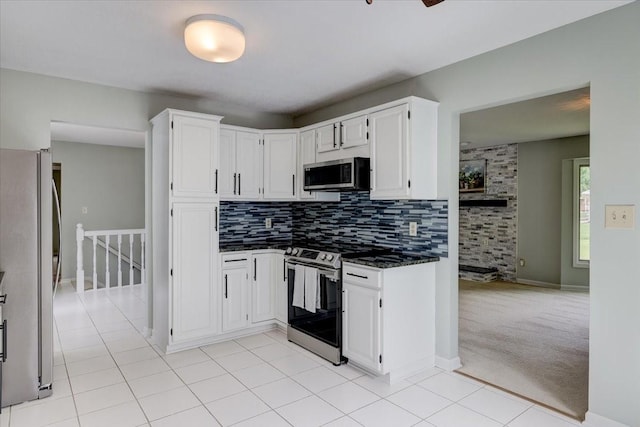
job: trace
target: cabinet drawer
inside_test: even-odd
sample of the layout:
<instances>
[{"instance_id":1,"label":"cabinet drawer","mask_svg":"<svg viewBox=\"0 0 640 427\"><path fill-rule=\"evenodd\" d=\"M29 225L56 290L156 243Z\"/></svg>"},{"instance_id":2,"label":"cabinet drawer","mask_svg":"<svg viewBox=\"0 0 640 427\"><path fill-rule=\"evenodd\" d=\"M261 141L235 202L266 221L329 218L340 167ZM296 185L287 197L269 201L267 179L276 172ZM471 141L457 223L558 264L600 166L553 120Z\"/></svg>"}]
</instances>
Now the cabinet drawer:
<instances>
[{"instance_id":1,"label":"cabinet drawer","mask_svg":"<svg viewBox=\"0 0 640 427\"><path fill-rule=\"evenodd\" d=\"M221 257L222 264L222 268L240 268L244 267L249 263L250 253L244 252L235 252L233 253L223 254Z\"/></svg>"},{"instance_id":2,"label":"cabinet drawer","mask_svg":"<svg viewBox=\"0 0 640 427\"><path fill-rule=\"evenodd\" d=\"M345 283L349 283L367 287L377 289L381 288L381 275L379 270L373 269L365 268L351 264L343 263L343 280Z\"/></svg>"}]
</instances>

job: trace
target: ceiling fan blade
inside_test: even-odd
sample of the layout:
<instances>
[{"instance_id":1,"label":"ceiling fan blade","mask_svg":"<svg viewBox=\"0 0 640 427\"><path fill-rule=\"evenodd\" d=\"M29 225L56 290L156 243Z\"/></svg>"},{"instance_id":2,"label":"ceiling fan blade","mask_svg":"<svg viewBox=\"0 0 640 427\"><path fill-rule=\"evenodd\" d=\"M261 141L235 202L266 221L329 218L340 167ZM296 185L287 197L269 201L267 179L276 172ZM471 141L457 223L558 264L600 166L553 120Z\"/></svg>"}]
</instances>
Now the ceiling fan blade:
<instances>
[{"instance_id":1,"label":"ceiling fan blade","mask_svg":"<svg viewBox=\"0 0 640 427\"><path fill-rule=\"evenodd\" d=\"M445 0L422 0L423 4L427 7L430 7L438 4L444 1Z\"/></svg>"}]
</instances>

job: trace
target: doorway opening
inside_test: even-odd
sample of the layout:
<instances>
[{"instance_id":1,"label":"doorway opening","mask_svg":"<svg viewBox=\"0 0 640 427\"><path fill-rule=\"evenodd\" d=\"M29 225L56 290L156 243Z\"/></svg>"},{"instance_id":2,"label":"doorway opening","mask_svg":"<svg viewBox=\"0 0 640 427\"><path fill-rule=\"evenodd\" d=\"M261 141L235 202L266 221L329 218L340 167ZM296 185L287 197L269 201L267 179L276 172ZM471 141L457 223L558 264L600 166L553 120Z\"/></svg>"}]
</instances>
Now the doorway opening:
<instances>
[{"instance_id":1,"label":"doorway opening","mask_svg":"<svg viewBox=\"0 0 640 427\"><path fill-rule=\"evenodd\" d=\"M588 239L588 194L573 170L576 159L589 157L589 87L466 113L460 115L459 308L459 352L463 366L458 371L580 420L584 418L588 405L589 264L575 265L574 253L585 255Z\"/></svg>"}]
</instances>

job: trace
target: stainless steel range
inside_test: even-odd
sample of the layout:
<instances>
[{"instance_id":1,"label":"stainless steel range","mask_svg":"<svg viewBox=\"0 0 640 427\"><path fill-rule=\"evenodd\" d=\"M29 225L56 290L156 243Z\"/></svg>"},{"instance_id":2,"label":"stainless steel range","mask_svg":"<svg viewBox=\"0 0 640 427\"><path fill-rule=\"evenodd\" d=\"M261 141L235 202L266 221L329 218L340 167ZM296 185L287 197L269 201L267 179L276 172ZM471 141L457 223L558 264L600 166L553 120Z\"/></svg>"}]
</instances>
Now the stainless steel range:
<instances>
[{"instance_id":1,"label":"stainless steel range","mask_svg":"<svg viewBox=\"0 0 640 427\"><path fill-rule=\"evenodd\" d=\"M342 335L342 285L341 274L342 258L340 253L311 248L297 247L290 247L285 252L285 257L288 276L288 323L287 334L288 340L301 346L338 365L344 360L341 353Z\"/></svg>"}]
</instances>

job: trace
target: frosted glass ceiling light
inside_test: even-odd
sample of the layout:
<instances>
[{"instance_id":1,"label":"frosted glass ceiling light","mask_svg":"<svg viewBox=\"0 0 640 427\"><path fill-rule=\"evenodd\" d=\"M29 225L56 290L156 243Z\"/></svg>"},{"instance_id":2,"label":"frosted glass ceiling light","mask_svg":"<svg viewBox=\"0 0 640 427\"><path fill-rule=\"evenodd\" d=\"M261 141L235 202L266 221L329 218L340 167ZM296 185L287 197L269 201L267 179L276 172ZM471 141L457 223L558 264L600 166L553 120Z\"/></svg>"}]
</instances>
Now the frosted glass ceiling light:
<instances>
[{"instance_id":1,"label":"frosted glass ceiling light","mask_svg":"<svg viewBox=\"0 0 640 427\"><path fill-rule=\"evenodd\" d=\"M208 61L220 63L231 62L241 57L245 48L245 41L244 32L242 26L232 19L224 16L209 14L195 15L187 20L184 34L185 40L185 46L190 53L199 58Z\"/></svg>"}]
</instances>

